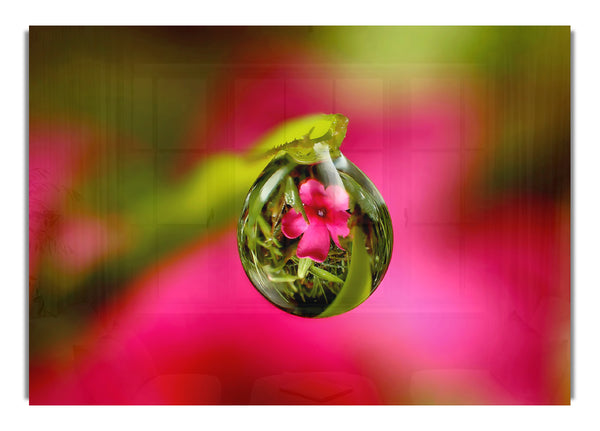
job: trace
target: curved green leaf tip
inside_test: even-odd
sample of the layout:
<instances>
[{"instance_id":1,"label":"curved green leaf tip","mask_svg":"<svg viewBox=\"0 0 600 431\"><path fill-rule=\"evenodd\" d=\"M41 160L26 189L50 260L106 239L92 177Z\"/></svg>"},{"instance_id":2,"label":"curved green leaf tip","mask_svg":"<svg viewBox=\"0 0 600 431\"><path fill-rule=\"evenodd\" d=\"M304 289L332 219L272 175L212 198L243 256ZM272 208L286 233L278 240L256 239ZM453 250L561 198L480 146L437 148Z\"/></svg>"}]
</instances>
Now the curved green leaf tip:
<instances>
[{"instance_id":1,"label":"curved green leaf tip","mask_svg":"<svg viewBox=\"0 0 600 431\"><path fill-rule=\"evenodd\" d=\"M340 314L353 309L367 299L371 292L372 285L370 259L365 244L365 234L359 229L353 228L353 241L351 261L347 278L340 292L331 304L317 317L328 317Z\"/></svg>"}]
</instances>

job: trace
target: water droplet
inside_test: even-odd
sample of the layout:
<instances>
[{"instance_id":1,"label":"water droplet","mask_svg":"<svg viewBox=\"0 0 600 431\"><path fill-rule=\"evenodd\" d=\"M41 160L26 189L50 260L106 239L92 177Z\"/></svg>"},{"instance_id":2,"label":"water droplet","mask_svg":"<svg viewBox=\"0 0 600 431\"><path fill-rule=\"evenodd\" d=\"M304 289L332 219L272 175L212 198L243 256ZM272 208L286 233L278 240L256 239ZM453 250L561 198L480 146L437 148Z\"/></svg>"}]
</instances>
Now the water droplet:
<instances>
[{"instance_id":1,"label":"water droplet","mask_svg":"<svg viewBox=\"0 0 600 431\"><path fill-rule=\"evenodd\" d=\"M383 198L368 177L339 151L341 140L338 135L335 141L327 134L323 139L304 140L297 143L302 151L292 144L279 152L267 166L251 188L246 198L238 226L238 246L241 262L248 277L257 290L274 305L291 314L306 317L326 317L340 314L355 308L368 298L381 282L390 263L393 239L391 220Z\"/></svg>"}]
</instances>

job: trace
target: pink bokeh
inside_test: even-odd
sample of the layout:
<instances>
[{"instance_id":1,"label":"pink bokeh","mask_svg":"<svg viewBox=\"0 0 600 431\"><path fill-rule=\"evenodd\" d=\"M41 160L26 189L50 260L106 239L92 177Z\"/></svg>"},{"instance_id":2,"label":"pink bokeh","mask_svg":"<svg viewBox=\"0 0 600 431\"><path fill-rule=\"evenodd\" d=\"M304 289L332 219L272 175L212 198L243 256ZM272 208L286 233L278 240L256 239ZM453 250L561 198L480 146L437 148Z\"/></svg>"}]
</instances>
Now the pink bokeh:
<instances>
[{"instance_id":1,"label":"pink bokeh","mask_svg":"<svg viewBox=\"0 0 600 431\"><path fill-rule=\"evenodd\" d=\"M208 150L245 150L269 129L288 117L321 111L343 113L351 119L342 152L372 179L388 205L394 229L394 247L391 267L378 289L365 303L349 313L325 319L306 319L288 315L269 304L248 282L238 258L234 220L224 229L174 252L154 266L146 268L107 309L99 311L91 324L72 338L30 360L30 400L32 404L302 404L403 404L451 403L502 404L548 404L569 402L570 296L570 218L569 205L525 194L482 200L479 189L468 186L483 181L486 171L480 160L488 149L483 102L476 92L457 91L456 79L439 79L432 85L387 89L380 78L336 79L326 75L282 79L276 67L268 75L233 79L235 106L232 117L219 113L234 133ZM81 162L69 160L78 154L54 152L52 169L46 168L54 183L64 181ZM104 227L96 220L83 218L62 228L63 235L82 238ZM92 249L80 249L72 263L77 270L106 253L108 245L91 239ZM52 189L34 188L30 212L56 198ZM45 166L46 149L30 146L30 169ZM32 245L38 240L39 222L30 218ZM30 251L31 269L35 270L37 253Z\"/></svg>"}]
</instances>

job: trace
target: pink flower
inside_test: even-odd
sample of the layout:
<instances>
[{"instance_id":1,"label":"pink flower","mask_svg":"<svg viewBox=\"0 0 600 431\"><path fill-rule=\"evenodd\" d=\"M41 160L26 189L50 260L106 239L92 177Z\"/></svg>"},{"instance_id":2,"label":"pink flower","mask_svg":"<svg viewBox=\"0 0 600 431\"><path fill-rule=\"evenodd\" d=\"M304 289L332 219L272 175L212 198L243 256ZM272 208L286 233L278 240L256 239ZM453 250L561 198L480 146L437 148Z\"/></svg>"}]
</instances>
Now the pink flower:
<instances>
[{"instance_id":1,"label":"pink flower","mask_svg":"<svg viewBox=\"0 0 600 431\"><path fill-rule=\"evenodd\" d=\"M349 196L345 189L338 185L333 185L326 188L319 182L313 179L308 179L300 185L299 192L309 223L306 222L301 214L292 208L282 217L282 232L288 238L292 239L304 234L298 243L297 254L299 258L308 257L317 262L322 262L326 259L330 246L330 236L338 247L342 248L339 242L339 237L345 237L350 234L347 224L350 214L345 211L349 209Z\"/></svg>"}]
</instances>

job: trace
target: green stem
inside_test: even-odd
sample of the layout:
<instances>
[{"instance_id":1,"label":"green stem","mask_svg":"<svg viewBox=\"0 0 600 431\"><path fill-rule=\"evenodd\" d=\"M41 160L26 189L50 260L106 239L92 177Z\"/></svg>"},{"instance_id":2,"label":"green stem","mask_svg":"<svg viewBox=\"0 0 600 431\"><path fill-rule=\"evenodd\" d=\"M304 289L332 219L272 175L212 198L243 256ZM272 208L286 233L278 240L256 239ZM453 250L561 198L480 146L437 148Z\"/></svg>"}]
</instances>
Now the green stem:
<instances>
[{"instance_id":1,"label":"green stem","mask_svg":"<svg viewBox=\"0 0 600 431\"><path fill-rule=\"evenodd\" d=\"M317 276L328 281L334 282L337 283L344 283L344 281L336 276L327 271L324 270L318 267L313 266L309 270L309 272L316 276Z\"/></svg>"},{"instance_id":2,"label":"green stem","mask_svg":"<svg viewBox=\"0 0 600 431\"><path fill-rule=\"evenodd\" d=\"M327 271L314 265L307 271L316 276L331 282L344 283L344 281ZM300 263L300 259L296 257L292 257L293 261L298 264Z\"/></svg>"}]
</instances>

